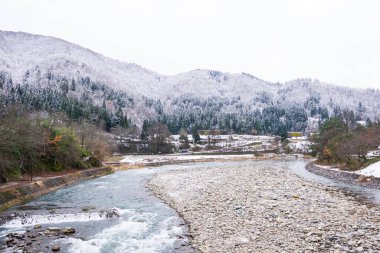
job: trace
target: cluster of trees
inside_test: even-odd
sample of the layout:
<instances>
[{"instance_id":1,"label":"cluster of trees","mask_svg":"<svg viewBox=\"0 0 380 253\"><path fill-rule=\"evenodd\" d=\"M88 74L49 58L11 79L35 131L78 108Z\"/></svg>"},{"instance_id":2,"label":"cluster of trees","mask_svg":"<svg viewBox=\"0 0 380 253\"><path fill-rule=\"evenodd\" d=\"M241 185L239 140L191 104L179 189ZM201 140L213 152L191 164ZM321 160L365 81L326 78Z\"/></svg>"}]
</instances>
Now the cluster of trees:
<instances>
[{"instance_id":1,"label":"cluster of trees","mask_svg":"<svg viewBox=\"0 0 380 253\"><path fill-rule=\"evenodd\" d=\"M172 153L174 147L171 143L169 138L171 134L167 126L160 123L150 122L147 120L145 120L142 129L140 137L144 141L145 145L143 146L143 150L140 150L140 152L145 153Z\"/></svg>"},{"instance_id":2,"label":"cluster of trees","mask_svg":"<svg viewBox=\"0 0 380 253\"><path fill-rule=\"evenodd\" d=\"M330 164L333 164L345 169L357 169L369 162L367 155L369 151L378 149L380 142L380 123L367 122L366 127L355 122L353 113L347 111L338 117L334 117L325 122L320 128L320 134L314 137L315 143L315 151L318 155L319 162Z\"/></svg>"},{"instance_id":3,"label":"cluster of trees","mask_svg":"<svg viewBox=\"0 0 380 253\"><path fill-rule=\"evenodd\" d=\"M98 131L95 126L86 123L78 124L70 124L65 120L65 116L61 114L49 114L41 112L32 112L20 105L9 105L7 106L1 105L0 111L0 181L5 182L8 178L17 177L23 174L29 174L31 178L37 173L49 171L60 171L66 169L83 169L94 166L99 166L101 161L108 153L108 144L104 137Z\"/></svg>"}]
</instances>

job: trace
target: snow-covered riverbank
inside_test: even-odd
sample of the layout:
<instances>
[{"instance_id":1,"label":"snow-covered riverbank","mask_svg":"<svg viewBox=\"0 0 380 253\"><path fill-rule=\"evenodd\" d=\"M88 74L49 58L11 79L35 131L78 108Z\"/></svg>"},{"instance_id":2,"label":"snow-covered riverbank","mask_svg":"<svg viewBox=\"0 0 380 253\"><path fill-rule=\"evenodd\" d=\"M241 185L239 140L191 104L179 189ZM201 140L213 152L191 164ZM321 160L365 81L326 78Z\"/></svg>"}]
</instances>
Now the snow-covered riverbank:
<instances>
[{"instance_id":1,"label":"snow-covered riverbank","mask_svg":"<svg viewBox=\"0 0 380 253\"><path fill-rule=\"evenodd\" d=\"M309 163L306 167L309 171L315 174L338 181L350 184L362 186L375 189L380 189L380 177L373 176L377 174L378 165L376 163L364 169L357 171L346 171L336 168L329 166L325 166L314 163Z\"/></svg>"},{"instance_id":2,"label":"snow-covered riverbank","mask_svg":"<svg viewBox=\"0 0 380 253\"><path fill-rule=\"evenodd\" d=\"M375 162L377 163L372 164L369 166L359 171L358 170L358 174L364 175L367 176L372 176L380 178L380 162Z\"/></svg>"},{"instance_id":3,"label":"snow-covered riverbank","mask_svg":"<svg viewBox=\"0 0 380 253\"><path fill-rule=\"evenodd\" d=\"M269 163L253 163L219 168L213 167L160 173L149 182L149 187L158 196L175 208L178 212L189 224L194 246L202 252L351 252L380 252L380 228L378 224L380 212L377 208L370 208L358 202L353 198L336 189L312 182L306 181L285 168L276 168Z\"/></svg>"},{"instance_id":4,"label":"snow-covered riverbank","mask_svg":"<svg viewBox=\"0 0 380 253\"><path fill-rule=\"evenodd\" d=\"M187 163L196 162L202 162L225 161L251 160L264 159L273 159L277 157L277 155L273 153L266 153L259 156L252 154L184 154L162 155L126 155L118 162L122 165L150 166L153 166L169 164Z\"/></svg>"}]
</instances>

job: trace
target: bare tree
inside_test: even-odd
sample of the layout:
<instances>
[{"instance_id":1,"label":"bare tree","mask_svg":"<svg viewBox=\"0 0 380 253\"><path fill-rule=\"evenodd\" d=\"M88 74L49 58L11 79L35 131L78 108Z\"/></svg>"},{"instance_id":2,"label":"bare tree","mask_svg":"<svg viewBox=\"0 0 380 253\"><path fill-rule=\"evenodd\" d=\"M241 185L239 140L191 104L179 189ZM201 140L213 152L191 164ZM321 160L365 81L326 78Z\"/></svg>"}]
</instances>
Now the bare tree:
<instances>
[{"instance_id":1,"label":"bare tree","mask_svg":"<svg viewBox=\"0 0 380 253\"><path fill-rule=\"evenodd\" d=\"M188 135L187 131L183 128L181 128L180 131L180 138L179 138L181 142L180 147L179 145L179 149L186 149L190 148L189 140L188 139Z\"/></svg>"},{"instance_id":2,"label":"bare tree","mask_svg":"<svg viewBox=\"0 0 380 253\"><path fill-rule=\"evenodd\" d=\"M107 136L98 128L95 125L91 124L84 120L81 120L81 122L75 126L75 131L80 141L81 147L87 149L91 152L93 156L100 160L102 160L110 154L110 147Z\"/></svg>"},{"instance_id":3,"label":"bare tree","mask_svg":"<svg viewBox=\"0 0 380 253\"><path fill-rule=\"evenodd\" d=\"M166 125L159 123L157 123L150 127L148 132L149 132L149 148L151 152L156 153L167 153L171 152L172 145L168 139L170 135L170 132Z\"/></svg>"},{"instance_id":4,"label":"bare tree","mask_svg":"<svg viewBox=\"0 0 380 253\"><path fill-rule=\"evenodd\" d=\"M2 105L0 108L0 168L0 182L5 183L7 180L6 176L12 166L13 167L17 162L17 161L13 155L13 148L11 143L14 143L19 126L18 121L18 116L22 116L19 118L23 118L22 113L21 107L16 105L8 107Z\"/></svg>"},{"instance_id":5,"label":"bare tree","mask_svg":"<svg viewBox=\"0 0 380 253\"><path fill-rule=\"evenodd\" d=\"M110 155L110 146L108 142L108 139L106 135L100 132L95 132L95 133L91 139L88 143L88 148L91 152L97 159L101 161L105 159L106 157Z\"/></svg>"},{"instance_id":6,"label":"bare tree","mask_svg":"<svg viewBox=\"0 0 380 253\"><path fill-rule=\"evenodd\" d=\"M375 128L367 128L369 129L364 129L359 131L356 135L353 141L352 145L355 149L359 159L365 161L367 160L366 156L369 151L374 149L378 147L379 145L377 137L377 132Z\"/></svg>"},{"instance_id":7,"label":"bare tree","mask_svg":"<svg viewBox=\"0 0 380 253\"><path fill-rule=\"evenodd\" d=\"M75 131L80 141L80 144L82 148L84 148L88 146L89 142L93 139L96 134L97 131L95 126L89 123L88 122L87 120L81 119L79 123L74 126Z\"/></svg>"}]
</instances>

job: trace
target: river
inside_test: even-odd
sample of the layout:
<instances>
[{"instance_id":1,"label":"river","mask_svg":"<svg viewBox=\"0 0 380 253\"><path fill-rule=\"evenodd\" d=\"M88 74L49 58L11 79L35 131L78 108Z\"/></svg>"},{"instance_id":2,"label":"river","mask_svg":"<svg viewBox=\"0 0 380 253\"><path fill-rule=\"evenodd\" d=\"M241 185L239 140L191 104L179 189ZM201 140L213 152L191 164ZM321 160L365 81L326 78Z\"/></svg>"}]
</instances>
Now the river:
<instances>
[{"instance_id":1,"label":"river","mask_svg":"<svg viewBox=\"0 0 380 253\"><path fill-rule=\"evenodd\" d=\"M92 180L84 181L42 196L23 205L17 206L3 213L2 217L18 214L3 224L0 229L0 237L4 237L9 232L21 231L36 224L40 224L44 226L74 227L77 231L74 237L58 239L57 243L62 245L61 252L187 252L192 252L187 233L187 228L184 222L174 210L155 197L145 186L146 181L150 179L156 172L178 169L190 169L196 167L214 167L245 163L266 163L274 168L285 164L297 174L309 180L313 180L327 185L337 187L348 193L356 196L359 200L376 205L380 204L380 191L341 183L312 174L305 169L306 160L293 160L289 161L251 161L229 162L215 162L173 165L124 171L118 171L113 174ZM106 218L100 214L102 210L110 209L118 210L120 217Z\"/></svg>"}]
</instances>

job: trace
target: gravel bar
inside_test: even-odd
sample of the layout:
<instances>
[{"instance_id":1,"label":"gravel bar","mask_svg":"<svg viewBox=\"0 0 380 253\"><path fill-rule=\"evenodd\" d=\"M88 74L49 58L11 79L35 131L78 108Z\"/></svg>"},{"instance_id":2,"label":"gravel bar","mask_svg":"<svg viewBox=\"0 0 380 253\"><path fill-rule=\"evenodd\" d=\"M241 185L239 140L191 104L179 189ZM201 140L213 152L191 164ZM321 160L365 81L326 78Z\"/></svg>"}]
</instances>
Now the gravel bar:
<instances>
[{"instance_id":1,"label":"gravel bar","mask_svg":"<svg viewBox=\"0 0 380 253\"><path fill-rule=\"evenodd\" d=\"M292 173L290 169L272 164L253 163L227 166L218 168L213 167L165 172L158 174L148 182L148 187L159 197L175 209L184 219L188 223L191 242L198 252L350 252L380 252L380 212L378 207L370 207L358 201L353 197L337 189L306 180Z\"/></svg>"}]
</instances>

